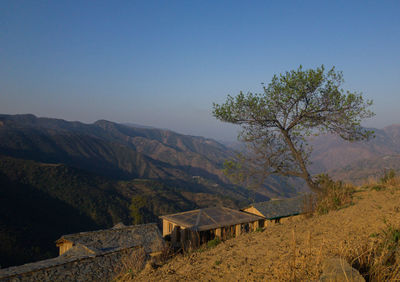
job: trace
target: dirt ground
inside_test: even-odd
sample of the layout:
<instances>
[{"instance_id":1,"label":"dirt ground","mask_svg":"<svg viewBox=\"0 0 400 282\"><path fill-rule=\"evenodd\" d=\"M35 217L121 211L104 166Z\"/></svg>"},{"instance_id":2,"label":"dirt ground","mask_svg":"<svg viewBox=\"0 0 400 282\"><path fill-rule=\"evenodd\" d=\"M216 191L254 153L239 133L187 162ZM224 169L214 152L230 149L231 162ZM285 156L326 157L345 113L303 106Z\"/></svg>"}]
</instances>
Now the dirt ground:
<instances>
[{"instance_id":1,"label":"dirt ground","mask_svg":"<svg viewBox=\"0 0 400 282\"><path fill-rule=\"evenodd\" d=\"M262 232L253 232L228 240L213 248L177 256L164 265L156 269L147 268L135 278L139 281L287 281L294 277L300 281L317 280L321 273L321 262L328 257L342 256L347 251L375 240L373 234L381 232L389 223L400 228L400 188L388 188L383 191L370 190L366 191L359 190L354 195L354 205L323 215L318 215L308 218L269 227Z\"/></svg>"}]
</instances>

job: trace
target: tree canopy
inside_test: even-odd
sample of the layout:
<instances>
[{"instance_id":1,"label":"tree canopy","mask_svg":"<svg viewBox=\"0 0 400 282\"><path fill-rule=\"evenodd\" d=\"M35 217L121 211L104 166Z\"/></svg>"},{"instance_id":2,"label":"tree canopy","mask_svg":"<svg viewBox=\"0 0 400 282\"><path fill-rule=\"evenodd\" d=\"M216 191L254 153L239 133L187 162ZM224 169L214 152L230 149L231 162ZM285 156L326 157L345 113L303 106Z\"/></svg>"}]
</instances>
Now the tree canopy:
<instances>
[{"instance_id":1,"label":"tree canopy","mask_svg":"<svg viewBox=\"0 0 400 282\"><path fill-rule=\"evenodd\" d=\"M236 177L244 176L259 179L262 183L268 175L275 175L302 177L313 191L318 191L319 187L310 175L308 168L311 149L307 142L307 137L324 133L333 133L348 141L357 141L369 138L373 132L364 129L361 125L361 121L374 115L369 109L372 104L371 100L364 100L362 94L357 92L344 91L341 87L344 81L342 72L336 71L334 66L327 72L323 65L314 69L303 70L302 65L296 70L288 71L278 76L274 75L269 85L262 84L263 89L262 93L240 93L235 97L228 95L226 102L222 104L213 103L213 115L221 121L240 125L242 130L239 135L240 140L246 142L248 149L246 155L239 155L240 162L227 162L227 170L241 170L241 173L234 172Z\"/></svg>"}]
</instances>

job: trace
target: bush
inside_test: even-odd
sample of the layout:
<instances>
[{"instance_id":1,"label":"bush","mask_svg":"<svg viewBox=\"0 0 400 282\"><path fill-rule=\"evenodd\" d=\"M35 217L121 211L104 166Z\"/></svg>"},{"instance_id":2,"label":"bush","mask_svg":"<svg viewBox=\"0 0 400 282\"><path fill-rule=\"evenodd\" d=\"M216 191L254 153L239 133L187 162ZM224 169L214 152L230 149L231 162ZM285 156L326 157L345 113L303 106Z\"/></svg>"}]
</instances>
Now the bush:
<instances>
[{"instance_id":1,"label":"bush","mask_svg":"<svg viewBox=\"0 0 400 282\"><path fill-rule=\"evenodd\" d=\"M256 232L263 232L264 230L265 229L261 227L257 227L255 231Z\"/></svg>"},{"instance_id":2,"label":"bush","mask_svg":"<svg viewBox=\"0 0 400 282\"><path fill-rule=\"evenodd\" d=\"M379 184L375 185L374 184L371 188L371 190L379 191L383 189L385 187L383 185Z\"/></svg>"},{"instance_id":3,"label":"bush","mask_svg":"<svg viewBox=\"0 0 400 282\"><path fill-rule=\"evenodd\" d=\"M207 246L208 248L212 248L220 244L221 242L220 238L218 237L216 237L216 238L207 242Z\"/></svg>"},{"instance_id":4,"label":"bush","mask_svg":"<svg viewBox=\"0 0 400 282\"><path fill-rule=\"evenodd\" d=\"M363 188L367 188L372 190L379 191L384 190L391 187L396 187L396 188L400 187L400 177L396 176L396 174L395 170L391 169L389 170L385 170L383 176L378 179L380 180L371 181L367 184L363 186Z\"/></svg>"},{"instance_id":5,"label":"bush","mask_svg":"<svg viewBox=\"0 0 400 282\"><path fill-rule=\"evenodd\" d=\"M387 184L396 177L396 174L394 170L392 169L388 170L387 169L384 173L384 176L380 178L380 182L383 184Z\"/></svg>"},{"instance_id":6,"label":"bush","mask_svg":"<svg viewBox=\"0 0 400 282\"><path fill-rule=\"evenodd\" d=\"M335 181L330 178L328 174L320 174L317 179L317 183L321 190L318 196L317 204L315 209L321 214L325 214L332 210L337 210L348 206L352 204L353 192L355 191L354 186L349 184L345 184L341 181Z\"/></svg>"}]
</instances>

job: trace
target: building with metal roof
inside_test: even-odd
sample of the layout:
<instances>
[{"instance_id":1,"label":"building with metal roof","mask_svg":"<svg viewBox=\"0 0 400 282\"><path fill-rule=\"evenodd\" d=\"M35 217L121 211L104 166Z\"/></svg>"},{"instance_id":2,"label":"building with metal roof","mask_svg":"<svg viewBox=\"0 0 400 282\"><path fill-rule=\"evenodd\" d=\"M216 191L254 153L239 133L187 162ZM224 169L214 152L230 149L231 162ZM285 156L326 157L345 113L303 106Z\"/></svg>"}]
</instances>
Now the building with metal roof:
<instances>
[{"instance_id":1,"label":"building with metal roof","mask_svg":"<svg viewBox=\"0 0 400 282\"><path fill-rule=\"evenodd\" d=\"M265 202L254 203L249 206L245 208L241 209L242 211L260 216L268 220L276 222L280 222L282 218L293 217L302 214L305 204L306 197L303 195L292 198L276 200L265 201Z\"/></svg>"},{"instance_id":2,"label":"building with metal roof","mask_svg":"<svg viewBox=\"0 0 400 282\"><path fill-rule=\"evenodd\" d=\"M247 213L223 207L212 207L161 216L160 217L163 221L163 236L171 236L171 242L176 243L193 239L192 237L197 237L198 241L197 243L202 243L214 238L218 237L222 239L231 236L236 236L245 231L256 229L259 225L259 221L264 219L257 215Z\"/></svg>"}]
</instances>

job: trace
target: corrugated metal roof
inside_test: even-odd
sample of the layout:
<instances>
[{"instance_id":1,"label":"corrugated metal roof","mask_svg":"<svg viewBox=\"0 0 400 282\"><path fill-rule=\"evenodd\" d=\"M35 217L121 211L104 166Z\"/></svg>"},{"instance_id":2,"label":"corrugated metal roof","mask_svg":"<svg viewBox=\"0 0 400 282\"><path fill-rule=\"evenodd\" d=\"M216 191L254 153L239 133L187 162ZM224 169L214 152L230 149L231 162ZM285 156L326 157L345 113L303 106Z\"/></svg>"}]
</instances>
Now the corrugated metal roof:
<instances>
[{"instance_id":1,"label":"corrugated metal roof","mask_svg":"<svg viewBox=\"0 0 400 282\"><path fill-rule=\"evenodd\" d=\"M297 197L279 200L273 200L264 202L254 203L248 207L253 207L259 211L266 219L275 219L290 216L297 215L302 213L304 206L305 196L303 195Z\"/></svg>"},{"instance_id":2,"label":"corrugated metal roof","mask_svg":"<svg viewBox=\"0 0 400 282\"><path fill-rule=\"evenodd\" d=\"M197 231L201 231L234 225L238 224L251 222L256 221L263 218L262 217L223 207L211 207L208 208L193 210L185 212L161 216L159 218L165 219L178 225L187 228Z\"/></svg>"}]
</instances>

